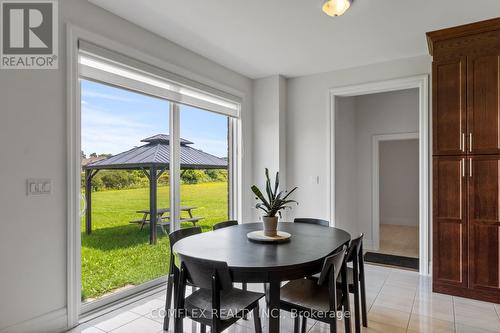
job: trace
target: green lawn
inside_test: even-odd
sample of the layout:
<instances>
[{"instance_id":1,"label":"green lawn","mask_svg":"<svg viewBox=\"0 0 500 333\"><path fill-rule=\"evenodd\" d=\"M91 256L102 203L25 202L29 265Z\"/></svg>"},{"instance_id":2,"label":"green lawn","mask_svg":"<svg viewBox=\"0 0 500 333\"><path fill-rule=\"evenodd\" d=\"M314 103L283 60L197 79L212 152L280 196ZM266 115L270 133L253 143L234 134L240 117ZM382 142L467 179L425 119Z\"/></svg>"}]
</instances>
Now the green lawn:
<instances>
[{"instance_id":1,"label":"green lawn","mask_svg":"<svg viewBox=\"0 0 500 333\"><path fill-rule=\"evenodd\" d=\"M84 219L81 226L82 249L81 253L82 265L82 299L95 298L121 287L132 284L137 285L167 274L168 268L169 246L168 238L158 229L158 243L154 245L149 245L149 226L140 231L138 225L129 224L129 220L139 220L142 216L134 211L149 208L149 191L146 187L141 189L113 190L92 193L92 235L86 235ZM181 185L181 205L198 207L192 212L196 216L201 216L206 218L198 223L206 231L211 230L211 226L217 222L227 220L228 214L228 191L226 182ZM169 187L158 187L158 207L168 207L169 197ZM191 226L190 223L183 226Z\"/></svg>"}]
</instances>

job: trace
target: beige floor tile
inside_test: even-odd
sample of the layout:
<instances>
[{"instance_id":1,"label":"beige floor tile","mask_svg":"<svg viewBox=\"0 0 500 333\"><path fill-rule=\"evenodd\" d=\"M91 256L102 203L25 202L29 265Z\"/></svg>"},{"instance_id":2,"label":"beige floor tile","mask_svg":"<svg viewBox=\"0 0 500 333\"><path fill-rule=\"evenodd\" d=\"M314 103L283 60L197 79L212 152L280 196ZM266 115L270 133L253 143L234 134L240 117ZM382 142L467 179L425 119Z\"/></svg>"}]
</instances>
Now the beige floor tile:
<instances>
[{"instance_id":1,"label":"beige floor tile","mask_svg":"<svg viewBox=\"0 0 500 333\"><path fill-rule=\"evenodd\" d=\"M368 327L362 327L362 332L365 333L402 333L406 332L406 329L400 327L394 326L387 324L380 323L373 321L368 323Z\"/></svg>"},{"instance_id":2,"label":"beige floor tile","mask_svg":"<svg viewBox=\"0 0 500 333\"><path fill-rule=\"evenodd\" d=\"M134 307L130 308L129 312L130 311L136 313L142 316L143 316L154 313L152 312L159 309L164 309L165 305L165 301L163 300L153 299Z\"/></svg>"},{"instance_id":3,"label":"beige floor tile","mask_svg":"<svg viewBox=\"0 0 500 333\"><path fill-rule=\"evenodd\" d=\"M410 318L408 329L410 331L422 333L454 333L455 329L454 322L452 321L447 321L425 316L418 315L413 313Z\"/></svg>"},{"instance_id":4,"label":"beige floor tile","mask_svg":"<svg viewBox=\"0 0 500 333\"><path fill-rule=\"evenodd\" d=\"M329 333L330 331L330 325L326 323L320 322L316 322L310 329L307 333ZM337 332L340 333L344 333L345 331L345 325L343 321L338 321L337 324ZM285 331L288 332L293 332L293 330L289 330L291 331ZM354 330L352 327L351 331L354 332Z\"/></svg>"},{"instance_id":5,"label":"beige floor tile","mask_svg":"<svg viewBox=\"0 0 500 333\"><path fill-rule=\"evenodd\" d=\"M480 328L496 332L500 332L500 319L492 303L488 303L464 299L454 299L455 321L458 323L473 327Z\"/></svg>"},{"instance_id":6,"label":"beige floor tile","mask_svg":"<svg viewBox=\"0 0 500 333\"><path fill-rule=\"evenodd\" d=\"M477 327L470 326L456 323L456 333L495 333L495 331L493 331Z\"/></svg>"},{"instance_id":7,"label":"beige floor tile","mask_svg":"<svg viewBox=\"0 0 500 333\"><path fill-rule=\"evenodd\" d=\"M120 327L110 332L115 333L139 333L137 332L146 333L156 333L162 330L162 325L155 321L143 317L135 320L125 325Z\"/></svg>"},{"instance_id":8,"label":"beige floor tile","mask_svg":"<svg viewBox=\"0 0 500 333\"><path fill-rule=\"evenodd\" d=\"M405 312L381 306L374 304L368 313L368 317L369 327L371 322L376 322L380 324L393 326L406 329L408 325L410 314L409 312Z\"/></svg>"},{"instance_id":9,"label":"beige floor tile","mask_svg":"<svg viewBox=\"0 0 500 333\"><path fill-rule=\"evenodd\" d=\"M82 326L80 326L68 331L67 333L103 333L104 331L92 326L88 327Z\"/></svg>"},{"instance_id":10,"label":"beige floor tile","mask_svg":"<svg viewBox=\"0 0 500 333\"><path fill-rule=\"evenodd\" d=\"M454 321L454 314L453 303L450 301L437 300L427 299L416 299L413 306L412 313L418 315L430 317L437 319L448 321Z\"/></svg>"},{"instance_id":11,"label":"beige floor tile","mask_svg":"<svg viewBox=\"0 0 500 333\"><path fill-rule=\"evenodd\" d=\"M93 325L97 328L107 332L113 330L133 321L141 317L139 315L129 311L121 312L123 313L117 313L120 311L116 311L111 314L104 316L105 320L104 320Z\"/></svg>"}]
</instances>

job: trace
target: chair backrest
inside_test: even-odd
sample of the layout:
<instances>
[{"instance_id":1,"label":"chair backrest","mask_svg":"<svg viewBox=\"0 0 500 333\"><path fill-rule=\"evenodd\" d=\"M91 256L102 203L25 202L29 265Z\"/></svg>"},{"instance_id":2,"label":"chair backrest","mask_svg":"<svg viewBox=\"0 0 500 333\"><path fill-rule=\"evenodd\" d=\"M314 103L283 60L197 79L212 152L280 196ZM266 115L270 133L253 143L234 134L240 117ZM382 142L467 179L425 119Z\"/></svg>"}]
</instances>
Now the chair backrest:
<instances>
[{"instance_id":1,"label":"chair backrest","mask_svg":"<svg viewBox=\"0 0 500 333\"><path fill-rule=\"evenodd\" d=\"M202 231L201 227L194 227L190 228L181 229L174 231L169 234L170 246L171 250L174 245L177 242L182 239L193 235L202 233Z\"/></svg>"},{"instance_id":2,"label":"chair backrest","mask_svg":"<svg viewBox=\"0 0 500 333\"><path fill-rule=\"evenodd\" d=\"M182 266L185 271L187 281L203 289L213 289L213 285L214 279L218 284L217 289L224 291L227 290L231 290L233 287L232 278L227 263L225 262L203 259L187 256L179 254Z\"/></svg>"},{"instance_id":3,"label":"chair backrest","mask_svg":"<svg viewBox=\"0 0 500 333\"><path fill-rule=\"evenodd\" d=\"M329 256L325 258L322 270L318 281L318 285L323 285L327 284L332 281L337 281L340 274L346 253L346 246L343 246L340 250ZM330 282L330 277L332 279Z\"/></svg>"},{"instance_id":4,"label":"chair backrest","mask_svg":"<svg viewBox=\"0 0 500 333\"><path fill-rule=\"evenodd\" d=\"M303 223L319 225L327 227L330 225L328 221L320 219L312 218L295 218L294 221L296 223Z\"/></svg>"},{"instance_id":5,"label":"chair backrest","mask_svg":"<svg viewBox=\"0 0 500 333\"><path fill-rule=\"evenodd\" d=\"M363 254L361 253L362 251L362 245L364 234L362 233L356 238L351 240L349 247L347 251L346 261L349 262L353 262L356 258L360 258Z\"/></svg>"},{"instance_id":6,"label":"chair backrest","mask_svg":"<svg viewBox=\"0 0 500 333\"><path fill-rule=\"evenodd\" d=\"M220 222L216 224L212 227L214 231L220 229L232 226L238 225L238 222L235 220L230 220L228 221Z\"/></svg>"}]
</instances>

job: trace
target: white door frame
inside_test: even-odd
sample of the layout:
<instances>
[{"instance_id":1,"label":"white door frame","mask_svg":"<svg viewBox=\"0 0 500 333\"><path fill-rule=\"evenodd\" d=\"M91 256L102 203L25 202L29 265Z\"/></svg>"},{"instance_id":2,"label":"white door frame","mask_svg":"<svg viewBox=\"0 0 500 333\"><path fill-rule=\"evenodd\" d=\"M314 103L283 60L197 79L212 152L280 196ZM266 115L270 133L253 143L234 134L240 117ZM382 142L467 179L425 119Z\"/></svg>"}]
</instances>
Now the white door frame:
<instances>
[{"instance_id":1,"label":"white door frame","mask_svg":"<svg viewBox=\"0 0 500 333\"><path fill-rule=\"evenodd\" d=\"M400 133L392 134L374 135L372 138L372 246L374 250L378 250L380 246L380 200L379 193L380 173L379 169L380 163L379 159L380 157L379 153L380 143L387 141L395 141L402 140L419 139L419 134L415 132L411 133Z\"/></svg>"},{"instance_id":2,"label":"white door frame","mask_svg":"<svg viewBox=\"0 0 500 333\"><path fill-rule=\"evenodd\" d=\"M429 252L430 226L429 209L430 205L429 180L429 156L430 152L429 145L429 76L426 74L413 76L389 80L367 83L343 87L329 89L329 98L330 124L329 128L330 142L330 179L329 183L330 189L330 218L334 224L336 220L335 195L335 123L336 101L336 97L349 97L377 93L394 91L417 88L419 92L419 129L418 133L419 141L419 260L419 271L421 275L429 275Z\"/></svg>"}]
</instances>

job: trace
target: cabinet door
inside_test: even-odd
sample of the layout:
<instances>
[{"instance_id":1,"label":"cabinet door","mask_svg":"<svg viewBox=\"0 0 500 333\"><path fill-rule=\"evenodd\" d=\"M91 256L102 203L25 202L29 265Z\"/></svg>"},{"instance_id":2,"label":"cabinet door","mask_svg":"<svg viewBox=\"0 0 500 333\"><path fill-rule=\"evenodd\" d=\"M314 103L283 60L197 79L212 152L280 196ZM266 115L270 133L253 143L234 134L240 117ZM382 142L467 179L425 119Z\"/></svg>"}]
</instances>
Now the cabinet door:
<instances>
[{"instance_id":1,"label":"cabinet door","mask_svg":"<svg viewBox=\"0 0 500 333\"><path fill-rule=\"evenodd\" d=\"M467 147L469 152L473 154L500 154L500 84L499 80L500 70L500 52L496 51L486 55L477 55L468 57L468 63L467 67L468 75L467 85L468 133L467 138L468 142Z\"/></svg>"},{"instance_id":2,"label":"cabinet door","mask_svg":"<svg viewBox=\"0 0 500 333\"><path fill-rule=\"evenodd\" d=\"M500 276L499 278L500 253L500 156L474 156L469 159L470 166L469 175L469 282L469 288L488 291L500 292Z\"/></svg>"},{"instance_id":3,"label":"cabinet door","mask_svg":"<svg viewBox=\"0 0 500 333\"><path fill-rule=\"evenodd\" d=\"M455 156L441 156L433 158L433 281L435 285L443 285L462 288L467 286L467 260L466 253L467 235L466 202L466 168L465 157Z\"/></svg>"},{"instance_id":4,"label":"cabinet door","mask_svg":"<svg viewBox=\"0 0 500 333\"><path fill-rule=\"evenodd\" d=\"M467 118L466 117L466 83L467 79L466 70L466 57L448 61L433 62L433 155L456 155L465 153L465 139Z\"/></svg>"}]
</instances>

